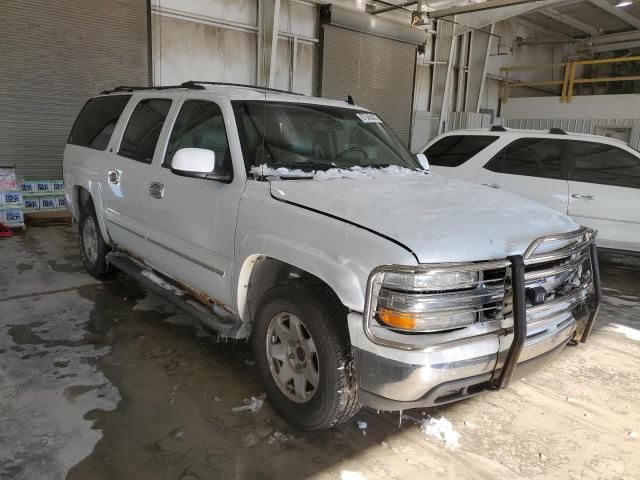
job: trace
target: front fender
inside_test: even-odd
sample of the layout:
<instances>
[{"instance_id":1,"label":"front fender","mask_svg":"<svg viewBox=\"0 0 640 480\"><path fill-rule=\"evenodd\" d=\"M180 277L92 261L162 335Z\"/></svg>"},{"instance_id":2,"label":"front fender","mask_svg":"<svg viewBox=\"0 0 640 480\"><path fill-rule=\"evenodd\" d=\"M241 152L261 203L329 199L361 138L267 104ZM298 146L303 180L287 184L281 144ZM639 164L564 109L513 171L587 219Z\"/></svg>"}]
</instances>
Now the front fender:
<instances>
[{"instance_id":1,"label":"front fender","mask_svg":"<svg viewBox=\"0 0 640 480\"><path fill-rule=\"evenodd\" d=\"M67 199L67 205L70 205L71 212L75 219L79 221L80 212L79 197L80 188L84 189L91 195L100 229L103 237L108 244L112 244L109 236L104 217L105 208L104 204L101 184L96 180L97 176L97 172L85 167L77 166L71 171L67 171L64 180ZM68 200L71 200L70 204Z\"/></svg>"},{"instance_id":2,"label":"front fender","mask_svg":"<svg viewBox=\"0 0 640 480\"><path fill-rule=\"evenodd\" d=\"M370 272L379 265L388 264L416 265L416 260L409 252L390 241L369 231L325 215L276 200L265 194L266 182L249 181L241 202L237 230L236 262L238 266L236 280L237 287L236 300L239 314L245 321L247 313L247 296L252 270L256 260L261 257L268 257L287 263L319 278L333 290L344 306L354 311L362 312L364 307L366 285Z\"/></svg>"}]
</instances>

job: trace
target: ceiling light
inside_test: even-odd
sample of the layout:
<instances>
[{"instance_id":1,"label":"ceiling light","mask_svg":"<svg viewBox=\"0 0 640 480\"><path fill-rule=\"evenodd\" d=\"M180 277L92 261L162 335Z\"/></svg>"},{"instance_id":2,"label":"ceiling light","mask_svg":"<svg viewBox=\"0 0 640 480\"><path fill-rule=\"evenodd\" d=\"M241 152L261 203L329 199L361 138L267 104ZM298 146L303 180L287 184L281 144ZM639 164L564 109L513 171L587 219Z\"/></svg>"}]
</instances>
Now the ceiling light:
<instances>
[{"instance_id":1,"label":"ceiling light","mask_svg":"<svg viewBox=\"0 0 640 480\"><path fill-rule=\"evenodd\" d=\"M625 7L631 5L633 2L633 0L617 0L616 4L614 5L617 7Z\"/></svg>"}]
</instances>

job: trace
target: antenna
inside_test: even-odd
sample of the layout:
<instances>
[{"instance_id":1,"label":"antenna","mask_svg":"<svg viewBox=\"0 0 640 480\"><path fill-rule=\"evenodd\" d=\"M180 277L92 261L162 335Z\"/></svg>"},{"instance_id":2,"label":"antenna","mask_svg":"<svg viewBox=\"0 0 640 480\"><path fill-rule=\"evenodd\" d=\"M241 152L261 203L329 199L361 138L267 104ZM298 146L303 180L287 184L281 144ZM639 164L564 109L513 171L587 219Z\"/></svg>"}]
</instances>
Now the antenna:
<instances>
[{"instance_id":1,"label":"antenna","mask_svg":"<svg viewBox=\"0 0 640 480\"><path fill-rule=\"evenodd\" d=\"M350 105L354 105L354 106L356 105L354 100L352 96L352 95L349 94L347 97L347 101Z\"/></svg>"}]
</instances>

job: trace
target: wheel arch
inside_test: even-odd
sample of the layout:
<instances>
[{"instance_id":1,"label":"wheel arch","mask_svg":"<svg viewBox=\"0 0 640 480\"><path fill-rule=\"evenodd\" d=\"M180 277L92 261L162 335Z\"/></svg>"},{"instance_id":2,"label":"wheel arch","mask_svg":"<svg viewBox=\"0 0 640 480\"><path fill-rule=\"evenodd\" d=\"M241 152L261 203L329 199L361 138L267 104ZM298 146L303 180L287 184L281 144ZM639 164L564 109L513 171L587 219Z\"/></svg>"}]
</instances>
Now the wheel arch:
<instances>
[{"instance_id":1,"label":"wheel arch","mask_svg":"<svg viewBox=\"0 0 640 480\"><path fill-rule=\"evenodd\" d=\"M255 317L258 304L263 295L273 286L287 283L300 282L329 302L339 310L344 310L345 316L349 309L335 290L328 282L305 269L280 259L271 256L255 254L247 258L243 264L238 277L238 311L244 323L251 323Z\"/></svg>"},{"instance_id":2,"label":"wheel arch","mask_svg":"<svg viewBox=\"0 0 640 480\"><path fill-rule=\"evenodd\" d=\"M72 192L72 213L75 219L79 221L81 211L90 203L92 204L95 210L101 232L103 237L108 244L111 244L111 242L103 215L104 210L101 192L98 185L92 182L89 182L85 185L79 184L74 186Z\"/></svg>"}]
</instances>

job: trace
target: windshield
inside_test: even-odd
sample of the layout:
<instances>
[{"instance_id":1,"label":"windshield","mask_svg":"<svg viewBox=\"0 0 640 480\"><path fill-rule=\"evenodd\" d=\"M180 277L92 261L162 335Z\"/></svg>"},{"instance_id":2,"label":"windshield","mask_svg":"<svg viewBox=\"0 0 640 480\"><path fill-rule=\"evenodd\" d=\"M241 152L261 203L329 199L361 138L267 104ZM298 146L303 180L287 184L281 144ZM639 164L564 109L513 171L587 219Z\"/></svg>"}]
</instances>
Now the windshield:
<instances>
[{"instance_id":1,"label":"windshield","mask_svg":"<svg viewBox=\"0 0 640 480\"><path fill-rule=\"evenodd\" d=\"M380 168L397 166L414 170L421 168L417 160L386 125L374 114L353 109L328 106L282 102L246 101L233 101L233 105L246 167L248 172L253 168L264 165L274 168L282 168L309 171L323 171L334 168L347 169L366 167Z\"/></svg>"}]
</instances>

